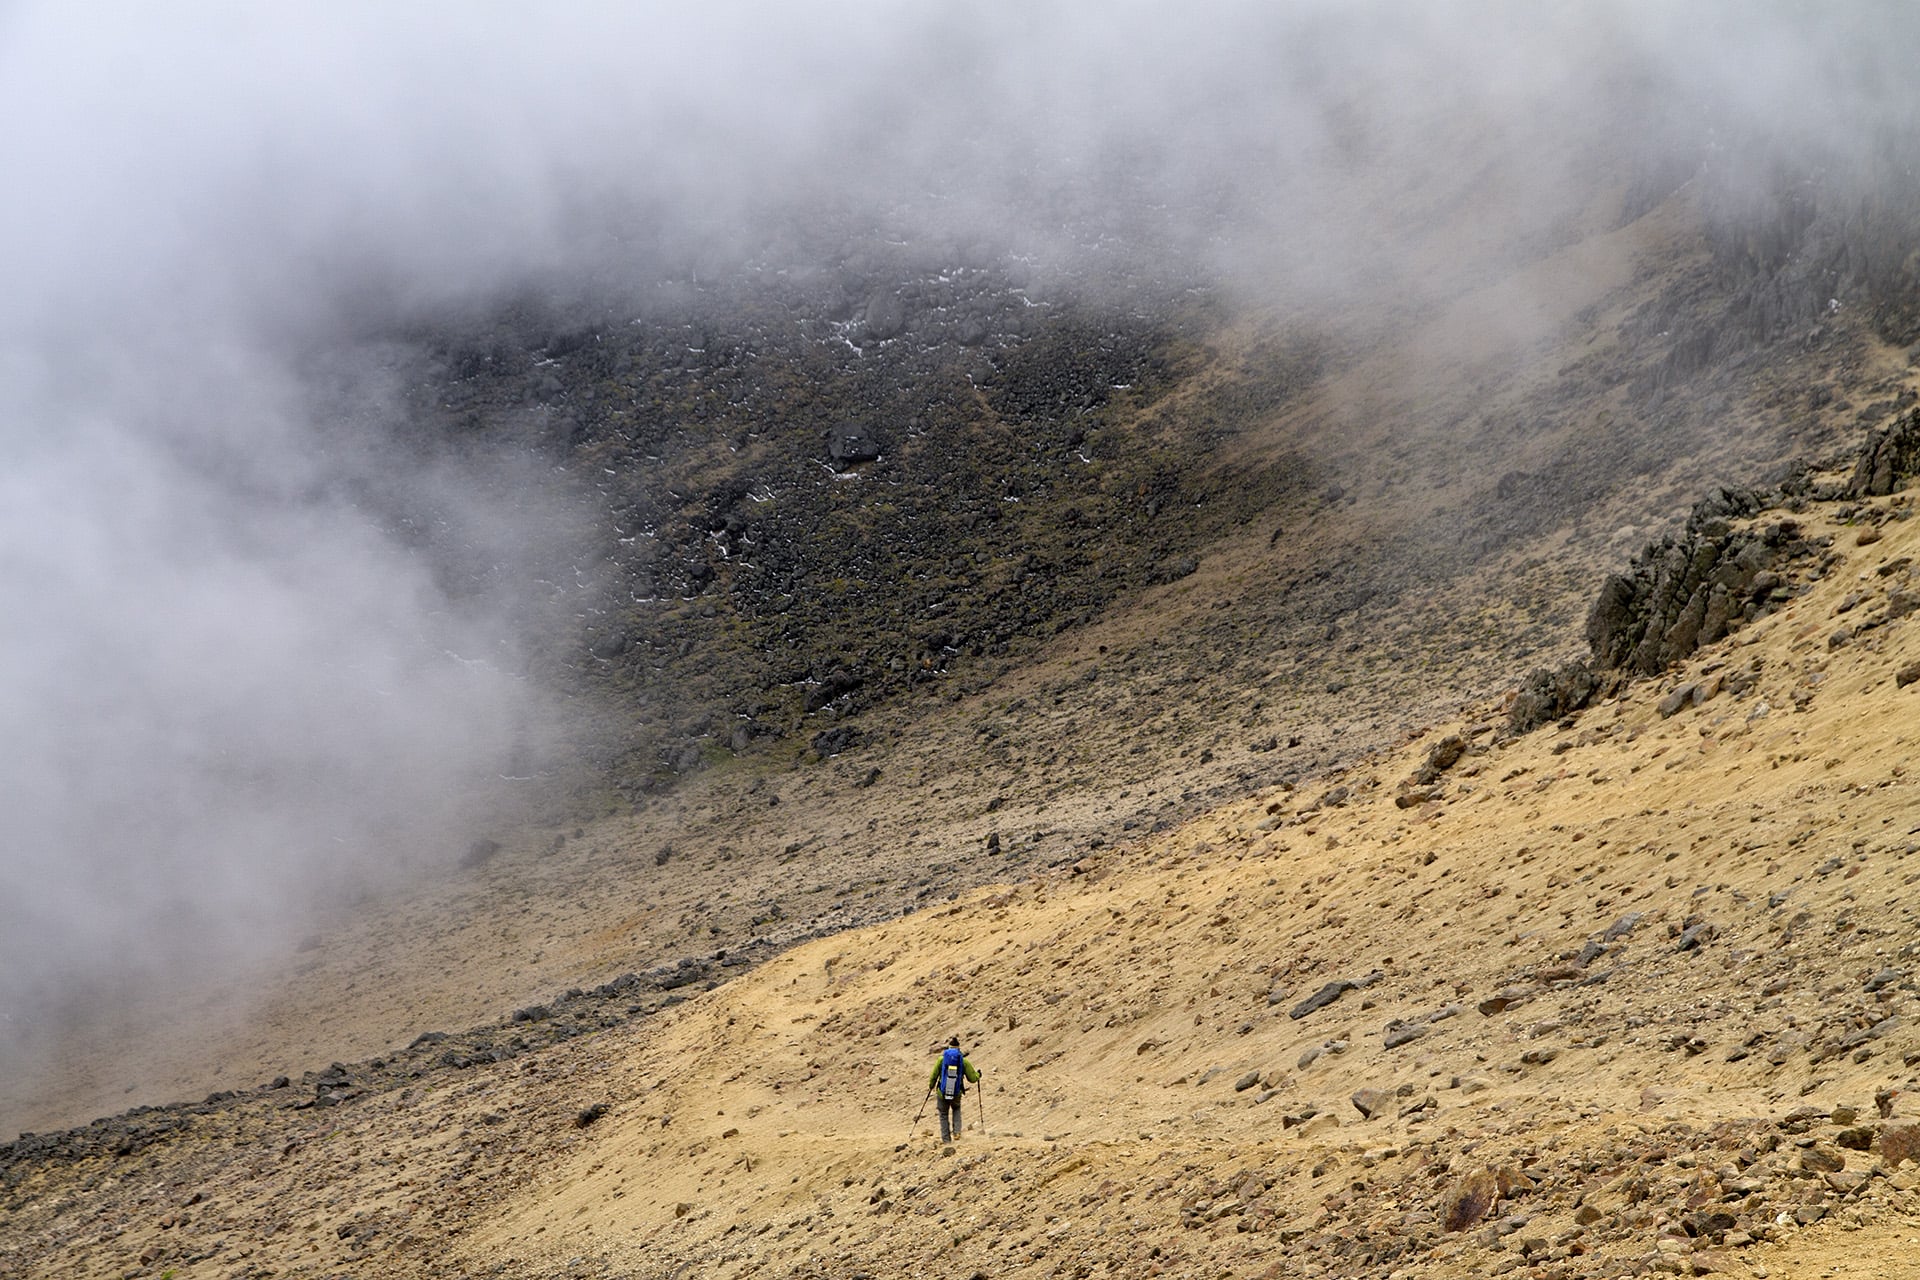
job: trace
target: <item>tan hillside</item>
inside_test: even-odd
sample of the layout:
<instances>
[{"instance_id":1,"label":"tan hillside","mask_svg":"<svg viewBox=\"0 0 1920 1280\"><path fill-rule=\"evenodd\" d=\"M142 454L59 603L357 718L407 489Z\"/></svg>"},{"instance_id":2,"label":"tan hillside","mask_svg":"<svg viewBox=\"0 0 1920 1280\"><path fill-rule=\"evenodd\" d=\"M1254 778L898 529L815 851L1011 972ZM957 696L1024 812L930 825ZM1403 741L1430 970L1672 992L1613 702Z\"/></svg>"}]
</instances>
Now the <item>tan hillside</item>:
<instances>
[{"instance_id":1,"label":"tan hillside","mask_svg":"<svg viewBox=\"0 0 1920 1280\"><path fill-rule=\"evenodd\" d=\"M34 1276L817 1275L1602 1275L1644 1270L1784 1276L1920 1274L1904 1246L1920 1229L1914 1025L1915 751L1911 574L1920 539L1909 494L1865 504L1821 504L1791 517L1832 546L1815 582L1776 614L1560 727L1503 742L1497 704L1295 791L1273 789L1022 882L980 889L909 917L808 943L662 1012L519 1058L297 1110L311 1082L214 1108L133 1151L40 1165L6 1191L8 1268ZM957 1032L987 1075L951 1154L916 1115L936 1047ZM1401 808L1395 797L1450 732L1472 745L1441 777L1441 797ZM1352 984L1317 1011L1289 1015L1328 983Z\"/></svg>"}]
</instances>

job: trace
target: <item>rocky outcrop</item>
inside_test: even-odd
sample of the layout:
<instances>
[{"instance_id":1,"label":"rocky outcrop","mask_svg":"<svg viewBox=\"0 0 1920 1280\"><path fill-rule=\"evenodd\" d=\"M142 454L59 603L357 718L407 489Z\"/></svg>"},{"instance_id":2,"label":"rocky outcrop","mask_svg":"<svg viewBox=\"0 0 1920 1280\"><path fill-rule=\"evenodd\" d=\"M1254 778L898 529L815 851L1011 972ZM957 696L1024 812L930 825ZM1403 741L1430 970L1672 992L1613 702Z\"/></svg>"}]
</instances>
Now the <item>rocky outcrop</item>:
<instances>
[{"instance_id":1,"label":"rocky outcrop","mask_svg":"<svg viewBox=\"0 0 1920 1280\"><path fill-rule=\"evenodd\" d=\"M1587 706L1604 686L1603 680L1585 660L1566 664L1559 668L1537 668L1523 681L1509 709L1508 732L1516 734L1525 733L1575 712Z\"/></svg>"},{"instance_id":2,"label":"rocky outcrop","mask_svg":"<svg viewBox=\"0 0 1920 1280\"><path fill-rule=\"evenodd\" d=\"M1894 491L1902 479L1920 473L1920 409L1912 409L1887 427L1873 431L1863 445L1848 487L1850 495L1856 497L1884 496Z\"/></svg>"},{"instance_id":3,"label":"rocky outcrop","mask_svg":"<svg viewBox=\"0 0 1920 1280\"><path fill-rule=\"evenodd\" d=\"M1851 480L1845 487L1816 491L1801 474L1764 491L1720 488L1695 507L1682 531L1645 547L1625 572L1607 577L1588 616L1585 632L1591 655L1556 669L1538 668L1523 681L1509 708L1508 733L1520 734L1570 715L1635 678L1656 675L1792 598L1794 573L1825 552L1825 541L1808 537L1789 509L1811 498L1883 496L1920 471L1920 409L1872 433L1861 446Z\"/></svg>"},{"instance_id":4,"label":"rocky outcrop","mask_svg":"<svg viewBox=\"0 0 1920 1280\"><path fill-rule=\"evenodd\" d=\"M1911 249L1920 226L1915 196L1920 193L1920 179L1902 159L1912 149L1910 132L1896 128L1865 131L1850 139L1846 154L1821 154L1818 145L1784 144L1777 135L1715 138L1699 174L1707 240L1717 278L1732 300L1723 346L1743 335L1763 338L1817 325L1837 311L1858 307L1884 341L1905 346L1920 337L1920 292Z\"/></svg>"},{"instance_id":5,"label":"rocky outcrop","mask_svg":"<svg viewBox=\"0 0 1920 1280\"><path fill-rule=\"evenodd\" d=\"M1784 580L1773 568L1808 552L1797 523L1785 518L1754 529L1735 529L1729 518L1758 514L1766 502L1760 494L1722 490L1696 508L1682 533L1645 548L1626 573L1607 579L1587 620L1586 633L1595 670L1636 675L1653 675L1764 613L1787 596Z\"/></svg>"}]
</instances>

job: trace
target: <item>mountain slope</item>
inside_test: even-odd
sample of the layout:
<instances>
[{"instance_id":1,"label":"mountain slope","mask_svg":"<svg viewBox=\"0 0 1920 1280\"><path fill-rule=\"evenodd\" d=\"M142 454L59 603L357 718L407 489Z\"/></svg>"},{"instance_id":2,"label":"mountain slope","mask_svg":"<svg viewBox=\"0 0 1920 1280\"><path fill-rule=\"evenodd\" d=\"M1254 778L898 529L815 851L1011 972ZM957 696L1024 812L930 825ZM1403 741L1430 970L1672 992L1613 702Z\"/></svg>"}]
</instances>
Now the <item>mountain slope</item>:
<instances>
[{"instance_id":1,"label":"mountain slope","mask_svg":"<svg viewBox=\"0 0 1920 1280\"><path fill-rule=\"evenodd\" d=\"M12 1262L34 1275L118 1275L133 1257L177 1273L431 1275L909 1275L933 1266L997 1275L1350 1273L1603 1275L1633 1268L1702 1273L1746 1262L1784 1276L1833 1265L1920 1215L1914 1029L1912 677L1920 662L1910 614L1920 535L1909 493L1806 501L1787 516L1820 552L1793 569L1781 608L1668 673L1547 730L1508 739L1499 702L1380 751L1309 787L1266 789L1189 821L907 917L809 942L650 1017L592 1022L580 1003L556 1005L562 1043L460 1067L442 1042L173 1115L131 1116L7 1166ZM933 1047L957 1032L987 1074L952 1156L915 1120ZM1913 1275L1894 1254L1874 1274Z\"/></svg>"},{"instance_id":2,"label":"mountain slope","mask_svg":"<svg viewBox=\"0 0 1920 1280\"><path fill-rule=\"evenodd\" d=\"M974 265L944 284L919 247L858 266L861 289L884 277L967 294L1001 329L967 346L953 308L909 312L904 334L857 353L827 308L851 286L837 278L794 285L784 308L712 288L688 301L698 338L649 310L638 326L560 307L449 326L393 360L422 372L423 415L454 453L507 443L594 491L551 536L496 563L491 544L439 546L440 568L484 594L512 571L582 586L550 598L543 661L566 694L551 776L510 785L521 817L463 853L457 846L412 884L342 882L291 955L239 985L215 973L61 1006L53 1071L0 1082L9 1129L72 1125L139 1099L191 1096L391 1046L658 964L781 945L1079 856L1265 786L1311 777L1514 681L1518 668L1571 655L1595 582L1713 485L1754 483L1799 456L1831 455L1889 413L1909 371L1866 315L1818 310L1806 329L1755 329L1698 183L1650 200L1597 180L1587 215L1518 265L1474 279L1474 219L1425 229L1430 252L1466 290L1452 300L1304 316L1266 303L1047 293ZM866 420L883 433L924 394L934 414L874 461L831 466L829 428ZM440 528L429 511L410 513L430 551ZM753 585L778 562L789 590ZM399 466L387 504L414 497ZM522 457L498 483L534 473Z\"/></svg>"}]
</instances>

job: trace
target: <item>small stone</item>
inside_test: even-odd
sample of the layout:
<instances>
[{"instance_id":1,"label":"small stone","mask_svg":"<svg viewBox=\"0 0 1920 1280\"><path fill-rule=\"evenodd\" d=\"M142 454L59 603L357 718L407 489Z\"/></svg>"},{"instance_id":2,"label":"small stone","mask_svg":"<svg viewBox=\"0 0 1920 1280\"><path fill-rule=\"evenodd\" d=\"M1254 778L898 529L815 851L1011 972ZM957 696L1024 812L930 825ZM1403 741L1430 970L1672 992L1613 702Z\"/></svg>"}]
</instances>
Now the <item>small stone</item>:
<instances>
[{"instance_id":1,"label":"small stone","mask_svg":"<svg viewBox=\"0 0 1920 1280\"><path fill-rule=\"evenodd\" d=\"M1676 950L1682 952L1693 950L1713 940L1717 935L1717 927L1709 922L1701 921L1685 929L1681 934L1676 945Z\"/></svg>"},{"instance_id":2,"label":"small stone","mask_svg":"<svg viewBox=\"0 0 1920 1280\"><path fill-rule=\"evenodd\" d=\"M1657 712L1663 718L1670 718L1684 708L1694 705L1700 688L1697 683L1689 682L1681 685L1661 699L1657 705Z\"/></svg>"},{"instance_id":3,"label":"small stone","mask_svg":"<svg viewBox=\"0 0 1920 1280\"><path fill-rule=\"evenodd\" d=\"M1347 991L1356 989L1357 984L1347 980L1338 980L1325 984L1311 996L1301 1002L1289 1011L1289 1018L1298 1020L1332 1003Z\"/></svg>"},{"instance_id":4,"label":"small stone","mask_svg":"<svg viewBox=\"0 0 1920 1280\"><path fill-rule=\"evenodd\" d=\"M1874 1128L1867 1126L1857 1126L1840 1131L1835 1137L1835 1144L1845 1150L1864 1151L1870 1150L1875 1134Z\"/></svg>"},{"instance_id":5,"label":"small stone","mask_svg":"<svg viewBox=\"0 0 1920 1280\"><path fill-rule=\"evenodd\" d=\"M1799 1159L1800 1167L1808 1172L1821 1173L1837 1172L1844 1169L1846 1165L1845 1157L1839 1152L1830 1148L1816 1145L1802 1152Z\"/></svg>"},{"instance_id":6,"label":"small stone","mask_svg":"<svg viewBox=\"0 0 1920 1280\"><path fill-rule=\"evenodd\" d=\"M1392 1106L1394 1096L1390 1091L1375 1088L1362 1088L1351 1095L1350 1102L1365 1118L1372 1118Z\"/></svg>"},{"instance_id":7,"label":"small stone","mask_svg":"<svg viewBox=\"0 0 1920 1280\"><path fill-rule=\"evenodd\" d=\"M1718 1239L1735 1226L1737 1220L1733 1214L1724 1210L1700 1212L1688 1215L1683 1224L1690 1236Z\"/></svg>"},{"instance_id":8,"label":"small stone","mask_svg":"<svg viewBox=\"0 0 1920 1280\"><path fill-rule=\"evenodd\" d=\"M1492 1171L1483 1169L1468 1175L1448 1189L1442 1200L1442 1222L1446 1231L1455 1232L1466 1230L1483 1220L1493 1207L1498 1193L1497 1181Z\"/></svg>"},{"instance_id":9,"label":"small stone","mask_svg":"<svg viewBox=\"0 0 1920 1280\"><path fill-rule=\"evenodd\" d=\"M1823 1174L1823 1180L1828 1187L1836 1193L1845 1196L1855 1195L1865 1188L1871 1177L1866 1171L1842 1171Z\"/></svg>"},{"instance_id":10,"label":"small stone","mask_svg":"<svg viewBox=\"0 0 1920 1280\"><path fill-rule=\"evenodd\" d=\"M1644 913L1634 912L1622 916L1607 928L1602 935L1602 942L1610 943L1630 935L1644 919Z\"/></svg>"},{"instance_id":11,"label":"small stone","mask_svg":"<svg viewBox=\"0 0 1920 1280\"><path fill-rule=\"evenodd\" d=\"M1390 1050L1399 1047L1425 1036L1431 1029L1422 1023L1393 1023L1386 1029L1383 1047Z\"/></svg>"}]
</instances>

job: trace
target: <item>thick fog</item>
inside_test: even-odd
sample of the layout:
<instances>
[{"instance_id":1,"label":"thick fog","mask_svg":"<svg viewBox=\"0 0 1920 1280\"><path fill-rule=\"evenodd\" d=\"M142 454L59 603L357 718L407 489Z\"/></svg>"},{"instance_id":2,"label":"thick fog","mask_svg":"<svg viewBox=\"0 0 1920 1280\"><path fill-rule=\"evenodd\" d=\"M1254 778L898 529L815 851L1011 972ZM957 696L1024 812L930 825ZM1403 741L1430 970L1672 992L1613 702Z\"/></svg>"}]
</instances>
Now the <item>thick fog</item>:
<instances>
[{"instance_id":1,"label":"thick fog","mask_svg":"<svg viewBox=\"0 0 1920 1280\"><path fill-rule=\"evenodd\" d=\"M1245 291L1310 299L1455 287L1420 235L1432 209L1487 192L1482 256L1529 249L1573 208L1569 191L1647 146L1705 155L1728 130L1839 158L1876 130L1909 123L1900 66L1916 25L1902 4L1406 3L707 3L67 3L13 0L0 15L0 421L0 730L8 747L0 775L0 1060L44 1047L59 1014L98 990L136 991L182 964L236 973L296 935L312 906L390 885L398 872L451 865L471 822L502 794L543 704L497 604L454 594L365 495L416 492L445 543L503 559L548 535L538 497L504 503L456 466L426 464L408 441L401 374L359 336L544 280L646 270L652 254L749 255L789 242L788 219L825 209L894 233L940 232L1063 257L1100 238L1134 236Z\"/></svg>"}]
</instances>

